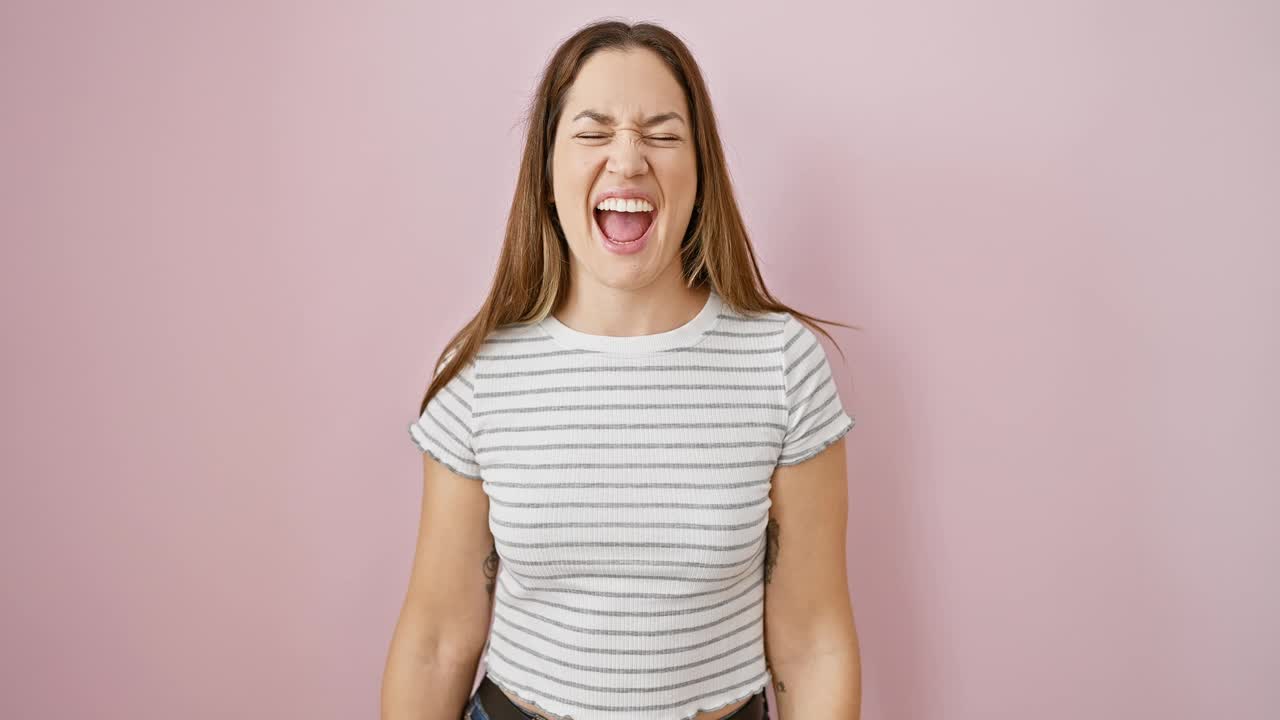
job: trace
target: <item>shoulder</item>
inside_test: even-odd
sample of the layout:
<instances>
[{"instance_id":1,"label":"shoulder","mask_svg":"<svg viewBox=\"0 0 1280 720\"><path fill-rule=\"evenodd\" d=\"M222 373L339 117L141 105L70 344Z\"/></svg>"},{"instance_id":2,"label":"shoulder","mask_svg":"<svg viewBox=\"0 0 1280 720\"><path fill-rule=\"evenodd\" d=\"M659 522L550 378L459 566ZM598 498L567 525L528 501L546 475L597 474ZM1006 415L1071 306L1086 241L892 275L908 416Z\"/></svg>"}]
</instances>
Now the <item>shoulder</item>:
<instances>
[{"instance_id":1,"label":"shoulder","mask_svg":"<svg viewBox=\"0 0 1280 720\"><path fill-rule=\"evenodd\" d=\"M748 312L737 310L725 305L720 312L720 322L717 329L722 334L751 338L759 351L771 351L792 359L814 347L818 342L815 332L791 312L785 311Z\"/></svg>"},{"instance_id":2,"label":"shoulder","mask_svg":"<svg viewBox=\"0 0 1280 720\"><path fill-rule=\"evenodd\" d=\"M781 318L782 340L781 350L787 358L794 358L813 349L819 342L816 334L810 326L790 312L776 313Z\"/></svg>"},{"instance_id":3,"label":"shoulder","mask_svg":"<svg viewBox=\"0 0 1280 720\"><path fill-rule=\"evenodd\" d=\"M519 357L543 348L552 338L536 323L529 323L513 323L497 327L489 333L479 349L478 356L487 359L498 359Z\"/></svg>"},{"instance_id":4,"label":"shoulder","mask_svg":"<svg viewBox=\"0 0 1280 720\"><path fill-rule=\"evenodd\" d=\"M475 382L484 377L492 377L495 371L508 372L511 368L512 363L520 364L535 359L544 354L550 349L550 336L535 323L504 325L490 331L460 373Z\"/></svg>"},{"instance_id":5,"label":"shoulder","mask_svg":"<svg viewBox=\"0 0 1280 720\"><path fill-rule=\"evenodd\" d=\"M508 324L490 331L475 353L468 361L462 372L473 372L479 361L496 356L513 353L515 348L530 342L536 342L547 336L536 324ZM450 347L442 356L436 370L437 374L445 369L457 357L458 347Z\"/></svg>"},{"instance_id":6,"label":"shoulder","mask_svg":"<svg viewBox=\"0 0 1280 720\"><path fill-rule=\"evenodd\" d=\"M815 373L826 373L830 365L830 358L817 330L789 312L784 314L780 344L780 360L783 366L783 371L788 387L793 387L813 377Z\"/></svg>"},{"instance_id":7,"label":"shoulder","mask_svg":"<svg viewBox=\"0 0 1280 720\"><path fill-rule=\"evenodd\" d=\"M718 316L717 329L723 331L754 331L753 334L765 337L773 337L782 329L790 316L787 312L748 312L731 307L726 303L722 303Z\"/></svg>"}]
</instances>

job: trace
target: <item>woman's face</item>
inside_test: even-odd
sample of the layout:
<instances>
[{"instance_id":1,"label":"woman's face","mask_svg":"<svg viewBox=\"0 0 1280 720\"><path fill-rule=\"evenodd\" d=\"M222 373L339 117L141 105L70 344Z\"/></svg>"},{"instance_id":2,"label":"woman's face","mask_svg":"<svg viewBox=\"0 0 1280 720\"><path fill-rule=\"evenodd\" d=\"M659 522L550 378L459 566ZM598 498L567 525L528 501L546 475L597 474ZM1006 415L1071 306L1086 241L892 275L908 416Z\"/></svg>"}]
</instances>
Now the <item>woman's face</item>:
<instances>
[{"instance_id":1,"label":"woman's face","mask_svg":"<svg viewBox=\"0 0 1280 720\"><path fill-rule=\"evenodd\" d=\"M568 92L554 140L552 178L554 208L569 245L574 280L591 278L605 286L628 289L646 286L665 273L672 272L679 278L679 247L688 225L697 191L696 155L687 104L679 82L658 55L646 49L600 51L586 61ZM629 202L629 207L598 208L601 197L613 190L644 197L651 205Z\"/></svg>"}]
</instances>

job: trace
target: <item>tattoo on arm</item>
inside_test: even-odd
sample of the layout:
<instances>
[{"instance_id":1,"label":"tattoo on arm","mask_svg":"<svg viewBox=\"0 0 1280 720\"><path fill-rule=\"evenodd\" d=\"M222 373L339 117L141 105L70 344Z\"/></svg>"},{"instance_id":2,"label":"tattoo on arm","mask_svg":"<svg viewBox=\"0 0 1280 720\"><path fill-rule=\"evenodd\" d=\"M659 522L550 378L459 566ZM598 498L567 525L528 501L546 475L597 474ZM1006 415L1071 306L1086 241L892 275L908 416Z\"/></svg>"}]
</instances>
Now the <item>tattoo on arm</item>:
<instances>
[{"instance_id":1,"label":"tattoo on arm","mask_svg":"<svg viewBox=\"0 0 1280 720\"><path fill-rule=\"evenodd\" d=\"M499 561L499 557L496 550L496 546L494 546L485 560L483 568L486 579L485 588L487 593L492 597L494 593L496 585L496 577Z\"/></svg>"},{"instance_id":2,"label":"tattoo on arm","mask_svg":"<svg viewBox=\"0 0 1280 720\"><path fill-rule=\"evenodd\" d=\"M776 519L770 518L766 528L766 543L764 565L764 581L767 585L771 580L772 571L777 561L777 556L779 548L779 525Z\"/></svg>"}]
</instances>

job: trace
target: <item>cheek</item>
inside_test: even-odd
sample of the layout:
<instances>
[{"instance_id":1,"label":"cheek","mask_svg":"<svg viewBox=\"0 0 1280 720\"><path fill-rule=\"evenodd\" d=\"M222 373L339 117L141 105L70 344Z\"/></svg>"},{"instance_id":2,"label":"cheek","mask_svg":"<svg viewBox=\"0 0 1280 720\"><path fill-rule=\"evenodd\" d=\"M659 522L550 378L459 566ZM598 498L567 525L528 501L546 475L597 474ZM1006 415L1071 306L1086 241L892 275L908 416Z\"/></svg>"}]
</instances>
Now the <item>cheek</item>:
<instances>
[{"instance_id":1,"label":"cheek","mask_svg":"<svg viewBox=\"0 0 1280 720\"><path fill-rule=\"evenodd\" d=\"M664 179L671 190L681 190L689 186L696 186L697 175L696 158L691 155L674 155L656 158L651 162L651 166L660 179Z\"/></svg>"},{"instance_id":2,"label":"cheek","mask_svg":"<svg viewBox=\"0 0 1280 720\"><path fill-rule=\"evenodd\" d=\"M583 152L579 149L570 149L553 160L554 183L564 192L583 198L594 184L594 178L602 164L600 159Z\"/></svg>"},{"instance_id":3,"label":"cheek","mask_svg":"<svg viewBox=\"0 0 1280 720\"><path fill-rule=\"evenodd\" d=\"M570 143L564 143L555 147L551 165L554 181L558 184L571 179L579 170L582 164L582 156L578 147Z\"/></svg>"}]
</instances>

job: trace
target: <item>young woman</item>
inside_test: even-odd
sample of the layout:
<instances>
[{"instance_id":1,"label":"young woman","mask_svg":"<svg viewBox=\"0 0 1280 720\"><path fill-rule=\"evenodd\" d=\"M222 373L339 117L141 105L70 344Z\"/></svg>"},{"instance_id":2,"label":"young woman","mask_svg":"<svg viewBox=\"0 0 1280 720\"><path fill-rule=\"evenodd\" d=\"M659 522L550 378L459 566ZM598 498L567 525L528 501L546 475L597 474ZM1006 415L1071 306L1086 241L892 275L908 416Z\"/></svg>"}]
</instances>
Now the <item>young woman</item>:
<instances>
[{"instance_id":1,"label":"young woman","mask_svg":"<svg viewBox=\"0 0 1280 720\"><path fill-rule=\"evenodd\" d=\"M687 46L657 25L604 22L585 27L561 44L544 71L531 110L525 151L496 276L482 308L445 348L410 434L425 455L421 526L409 589L392 641L383 687L383 720L478 719L742 720L766 717L765 686L772 682L782 719L857 718L861 698L859 655L845 571L846 485L843 437L855 423L844 410L811 317L785 307L766 290L732 192L708 92ZM481 659L486 673L473 695L471 689Z\"/></svg>"}]
</instances>

